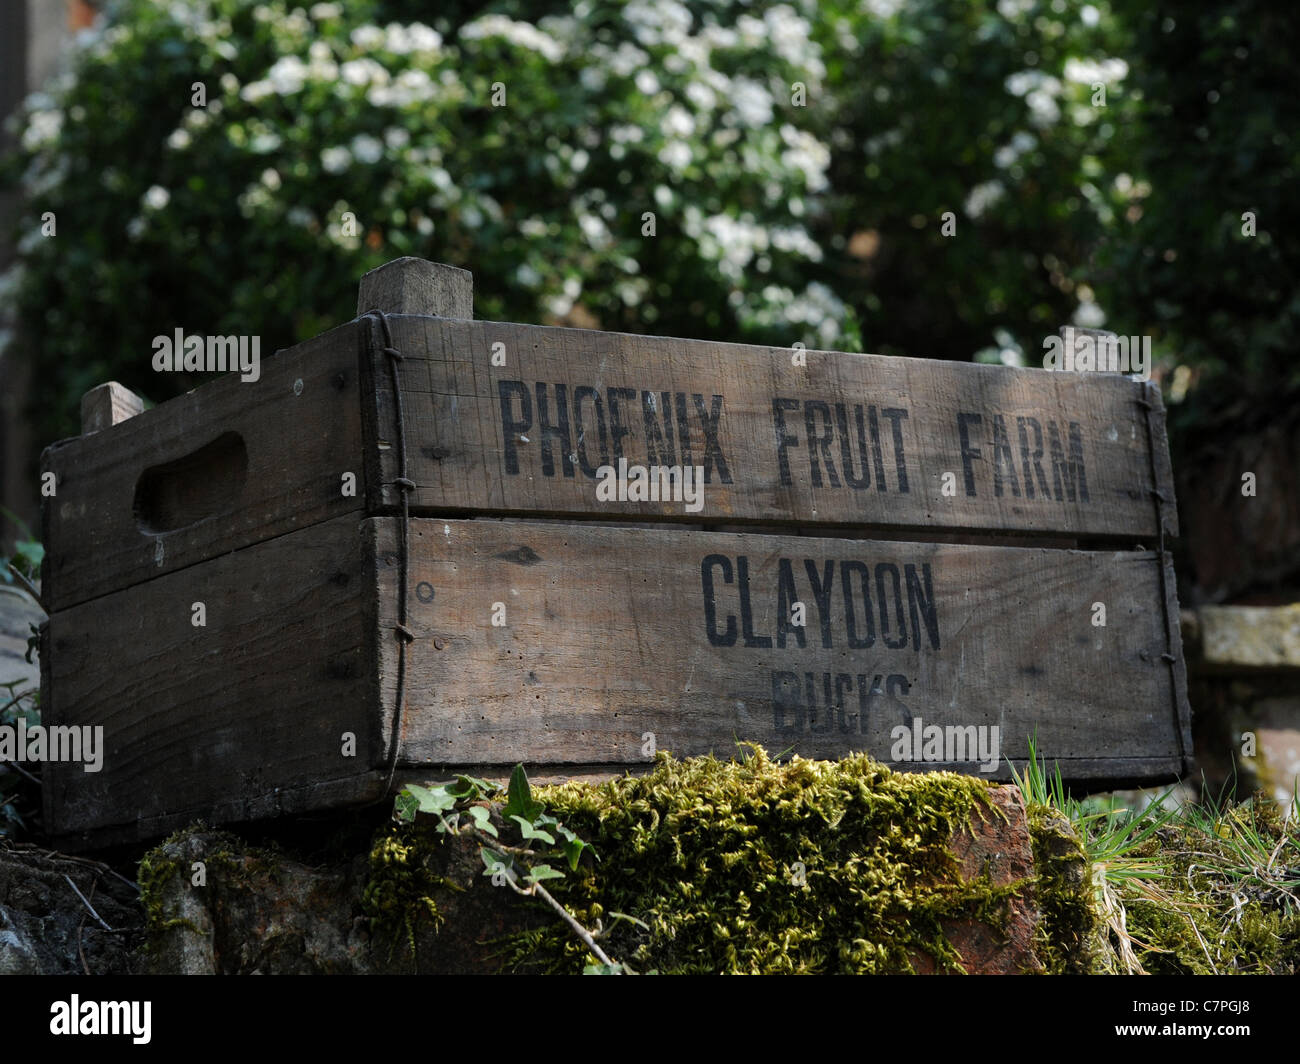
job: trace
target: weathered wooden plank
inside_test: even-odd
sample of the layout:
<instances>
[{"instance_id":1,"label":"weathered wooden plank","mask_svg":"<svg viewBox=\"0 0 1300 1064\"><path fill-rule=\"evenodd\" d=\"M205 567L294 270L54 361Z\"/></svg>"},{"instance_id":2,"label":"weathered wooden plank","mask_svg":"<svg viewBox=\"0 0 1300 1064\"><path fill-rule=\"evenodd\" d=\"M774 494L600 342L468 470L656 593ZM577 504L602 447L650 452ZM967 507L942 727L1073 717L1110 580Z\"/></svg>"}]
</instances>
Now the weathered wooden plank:
<instances>
[{"instance_id":1,"label":"weathered wooden plank","mask_svg":"<svg viewBox=\"0 0 1300 1064\"><path fill-rule=\"evenodd\" d=\"M94 433L122 422L144 411L144 401L137 395L117 382L107 382L96 387L84 394L81 403L81 430L83 435Z\"/></svg>"},{"instance_id":2,"label":"weathered wooden plank","mask_svg":"<svg viewBox=\"0 0 1300 1064\"><path fill-rule=\"evenodd\" d=\"M417 314L472 319L472 276L469 271L413 257L404 257L389 262L363 275L359 285L357 311L359 317L374 308L390 314Z\"/></svg>"},{"instance_id":3,"label":"weathered wooden plank","mask_svg":"<svg viewBox=\"0 0 1300 1064\"><path fill-rule=\"evenodd\" d=\"M737 739L815 757L835 757L861 749L893 762L893 728L919 718L923 726L999 728L999 762L992 778L1007 779L1006 758L1024 760L1029 738L1069 776L1167 777L1186 767L1177 732L1180 707L1168 663L1157 554L1090 552L569 526L546 522L414 519L411 526L409 625L416 635L407 662L407 706L400 764L405 768L462 764L594 765L648 761L647 732L657 747L681 755L733 753ZM390 631L395 619L398 563L396 521L368 520L377 547L380 632ZM393 700L396 653L392 639L379 640L382 704ZM970 751L945 751L942 766L976 770ZM782 626L795 601L804 603L806 628ZM1106 605L1105 627L1093 626L1096 602ZM845 573L855 616L851 629L845 607Z\"/></svg>"},{"instance_id":4,"label":"weathered wooden plank","mask_svg":"<svg viewBox=\"0 0 1300 1064\"><path fill-rule=\"evenodd\" d=\"M104 728L101 770L87 773L80 763L47 763L44 774L46 821L52 833L74 845L93 829L117 827L96 841L164 832L200 816L219 821L250 819L321 806L328 795L355 797L383 786L363 779L373 760L380 727L373 666L374 602L365 591L363 545L356 516L343 516L52 614L42 660L47 672L42 712L44 724ZM344 754L344 732L355 734L355 756ZM203 603L205 626L194 626L194 603Z\"/></svg>"},{"instance_id":5,"label":"weathered wooden plank","mask_svg":"<svg viewBox=\"0 0 1300 1064\"><path fill-rule=\"evenodd\" d=\"M355 324L351 323L262 361L261 379L246 384L236 372L88 437L63 441L45 450L42 469L55 472L56 494L43 508L44 542L48 545L43 574L43 595L52 611L274 536L363 507L365 496ZM343 473L356 474L355 495L343 495Z\"/></svg>"},{"instance_id":6,"label":"weathered wooden plank","mask_svg":"<svg viewBox=\"0 0 1300 1064\"><path fill-rule=\"evenodd\" d=\"M1167 535L1176 530L1159 391L1111 373L1071 373L841 353L807 352L805 367L786 349L497 323L395 316L394 338L405 359L401 366L410 478L419 486L410 499L416 511L619 516L726 523L780 520L795 524L1105 537L1153 546L1159 531L1154 487L1164 493ZM598 470L623 456L630 466L689 465L703 468L703 501L696 511L683 502L603 501L597 496ZM367 443L381 470L372 487L380 504L396 506L395 420L388 371L376 361L374 405L368 404Z\"/></svg>"}]
</instances>

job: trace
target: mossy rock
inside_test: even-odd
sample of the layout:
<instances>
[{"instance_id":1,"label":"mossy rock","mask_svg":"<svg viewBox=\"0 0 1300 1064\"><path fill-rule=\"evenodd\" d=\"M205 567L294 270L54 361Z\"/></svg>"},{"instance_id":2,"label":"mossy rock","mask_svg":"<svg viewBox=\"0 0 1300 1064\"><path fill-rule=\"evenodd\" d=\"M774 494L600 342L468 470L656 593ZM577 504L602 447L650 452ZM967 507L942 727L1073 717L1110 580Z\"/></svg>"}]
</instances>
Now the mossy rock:
<instances>
[{"instance_id":1,"label":"mossy rock","mask_svg":"<svg viewBox=\"0 0 1300 1064\"><path fill-rule=\"evenodd\" d=\"M1008 820L984 780L950 773L897 774L863 754L832 763L795 758L782 765L757 750L739 762L696 757L682 762L661 754L653 771L600 784L572 783L534 790L549 811L593 845L599 861L584 860L578 871L547 885L586 928L602 928L605 951L636 970L670 973L742 973L963 971L963 960L951 939L954 929L976 926L996 940L1035 889L1023 822L1024 875L1014 879L990 866L974 870L954 849L954 839L977 823ZM440 837L426 826L395 826L383 834L373 852L367 904L380 925L418 939L449 900L435 852ZM594 960L584 945L553 917L497 940L497 955L505 971L578 972ZM1032 952L1017 961L1017 970L1041 970ZM996 864L995 847L986 847L985 865Z\"/></svg>"}]
</instances>

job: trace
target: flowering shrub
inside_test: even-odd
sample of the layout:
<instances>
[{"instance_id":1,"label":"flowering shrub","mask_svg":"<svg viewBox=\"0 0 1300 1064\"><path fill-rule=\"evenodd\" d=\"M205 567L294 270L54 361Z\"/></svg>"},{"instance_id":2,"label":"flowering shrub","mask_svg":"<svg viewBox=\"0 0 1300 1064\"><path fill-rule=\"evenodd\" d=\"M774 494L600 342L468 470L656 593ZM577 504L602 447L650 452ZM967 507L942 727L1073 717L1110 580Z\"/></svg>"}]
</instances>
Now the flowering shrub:
<instances>
[{"instance_id":1,"label":"flowering shrub","mask_svg":"<svg viewBox=\"0 0 1300 1064\"><path fill-rule=\"evenodd\" d=\"M66 75L30 99L19 124L22 148L7 170L27 191L18 267L0 280L0 307L13 306L36 369L33 400L43 441L73 432L79 394L110 377L156 401L199 381L150 372L151 338L179 327L196 334L259 334L267 351L312 336L348 317L360 273L392 258L409 254L464 266L475 274L477 317L908 355L1032 362L1060 323L1103 324L1108 297L1125 279L1093 276L1092 249L1152 191L1115 156L1113 132L1133 115L1112 16L1081 0L1010 0L956 7L941 0L787 0L771 3L585 0L540 17L522 0L441 4L430 26L416 0L366 0L298 5L290 0L114 0L102 32L85 34Z\"/></svg>"},{"instance_id":2,"label":"flowering shrub","mask_svg":"<svg viewBox=\"0 0 1300 1064\"><path fill-rule=\"evenodd\" d=\"M82 40L70 73L27 103L21 166L30 197L18 271L8 278L38 366L36 403L46 433L71 433L78 394L111 376L156 401L198 382L160 380L149 371L152 337L179 327L198 334L256 333L274 350L349 318L360 273L396 256L414 255L469 267L476 277L476 316L705 337L765 337L829 347L841 340L842 307L827 287L804 276L823 253L805 225L812 203L825 189L829 151L799 123L789 87L796 80L820 89L809 25L789 8L729 29L672 2L593 3L532 23L486 13L453 28L380 21L379 5L236 0L122 0L109 8L108 28ZM45 211L55 215L55 237L40 233Z\"/></svg>"}]
</instances>

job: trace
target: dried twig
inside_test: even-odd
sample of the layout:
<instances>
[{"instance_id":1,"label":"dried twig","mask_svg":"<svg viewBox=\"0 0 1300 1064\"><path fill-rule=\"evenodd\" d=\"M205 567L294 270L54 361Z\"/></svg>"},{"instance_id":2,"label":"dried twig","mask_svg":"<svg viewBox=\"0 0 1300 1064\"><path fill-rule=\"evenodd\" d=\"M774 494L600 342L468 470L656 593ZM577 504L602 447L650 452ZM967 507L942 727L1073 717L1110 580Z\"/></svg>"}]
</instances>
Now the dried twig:
<instances>
[{"instance_id":1,"label":"dried twig","mask_svg":"<svg viewBox=\"0 0 1300 1064\"><path fill-rule=\"evenodd\" d=\"M49 613L42 599L39 591L23 573L10 562L8 565L9 570L17 580L42 610L48 617Z\"/></svg>"},{"instance_id":2,"label":"dried twig","mask_svg":"<svg viewBox=\"0 0 1300 1064\"><path fill-rule=\"evenodd\" d=\"M40 780L35 776L16 762L4 762L3 767L14 770L26 778L33 783L40 785Z\"/></svg>"},{"instance_id":3,"label":"dried twig","mask_svg":"<svg viewBox=\"0 0 1300 1064\"><path fill-rule=\"evenodd\" d=\"M116 933L114 928L107 924L77 887L74 881L65 872L64 877L74 892L79 897L90 913L104 929L112 933Z\"/></svg>"},{"instance_id":4,"label":"dried twig","mask_svg":"<svg viewBox=\"0 0 1300 1064\"><path fill-rule=\"evenodd\" d=\"M39 693L38 689L33 688L13 696L4 706L0 707L0 713L4 712L25 698L28 698Z\"/></svg>"}]
</instances>

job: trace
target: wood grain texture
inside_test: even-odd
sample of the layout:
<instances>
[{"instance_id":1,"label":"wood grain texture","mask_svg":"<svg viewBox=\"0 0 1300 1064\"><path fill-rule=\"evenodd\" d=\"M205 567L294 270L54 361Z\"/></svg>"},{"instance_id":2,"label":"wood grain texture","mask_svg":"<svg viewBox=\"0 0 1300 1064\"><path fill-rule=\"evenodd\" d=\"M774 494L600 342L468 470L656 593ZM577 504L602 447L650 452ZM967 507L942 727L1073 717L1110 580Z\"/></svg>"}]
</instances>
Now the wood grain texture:
<instances>
[{"instance_id":1,"label":"wood grain texture","mask_svg":"<svg viewBox=\"0 0 1300 1064\"><path fill-rule=\"evenodd\" d=\"M406 358L401 367L413 508L424 513L486 512L738 523L782 521L800 525L1035 534L1155 541L1159 532L1154 488L1164 494L1166 535L1177 531L1159 391L1111 373L1074 373L841 353L807 352L807 367L794 366L788 349L483 322L397 316L392 320L395 342ZM689 453L690 463L705 468L703 510L690 514L681 502L599 501L596 470L623 455L631 465L676 465ZM367 404L367 445L379 471L372 486L378 505L397 505L393 394L386 372L374 375L375 395ZM946 472L956 497L943 495Z\"/></svg>"},{"instance_id":2,"label":"wood grain texture","mask_svg":"<svg viewBox=\"0 0 1300 1064\"><path fill-rule=\"evenodd\" d=\"M368 777L380 728L371 647L375 622L373 596L365 592L363 545L357 518L346 515L52 614L46 639L44 724L104 727L103 769L87 773L80 764L46 764L44 778L46 822L52 833L70 844L163 833L201 816L216 821L252 819L329 805L335 799L376 794L383 786ZM343 757L343 732L356 735L356 757ZM192 626L194 602L205 604L206 627Z\"/></svg>"},{"instance_id":3,"label":"wood grain texture","mask_svg":"<svg viewBox=\"0 0 1300 1064\"><path fill-rule=\"evenodd\" d=\"M1186 696L1170 678L1156 554L1089 552L606 528L517 521L416 519L412 521L409 625L417 636L408 657L407 707L400 762L403 767L524 763L552 767L646 762L644 734L675 755L732 754L739 739L825 759L862 749L890 762L893 728L913 717L930 726L998 726L1002 757L1024 760L1030 735L1068 778L1168 778L1187 767L1178 732ZM392 630L397 594L396 521L384 517L366 522L375 538L380 632ZM846 561L864 564L875 627L872 646L851 647L842 587ZM716 639L734 622L735 643L721 647L710 641L702 566L711 557ZM393 698L396 655L392 639L380 639L381 705ZM806 605L805 647L790 628L782 648L779 618L796 598ZM857 642L867 640L859 569L850 565ZM913 618L908 565L919 591L929 566L934 632L927 620L923 593ZM789 559L793 594L781 599L781 558ZM750 622L741 604L741 557L748 574ZM972 759L945 759L930 766L974 770ZM1106 604L1106 627L1092 626L1092 602ZM890 603L890 631L880 624L880 601ZM496 603L504 604L505 626L491 624ZM825 597L825 627L813 571ZM1004 760L990 778L1009 778ZM775 702L784 704L778 729Z\"/></svg>"},{"instance_id":4,"label":"wood grain texture","mask_svg":"<svg viewBox=\"0 0 1300 1064\"><path fill-rule=\"evenodd\" d=\"M363 275L359 285L357 311L359 317L374 308L389 314L415 314L472 319L472 275L466 270L413 257L404 257L389 262Z\"/></svg>"},{"instance_id":5,"label":"wood grain texture","mask_svg":"<svg viewBox=\"0 0 1300 1064\"><path fill-rule=\"evenodd\" d=\"M52 612L259 541L363 507L365 496L355 324L350 323L262 361L261 379L247 384L233 373L96 434L55 444L44 452L42 468L56 473L57 496L43 500L44 594ZM151 528L145 513L150 510L196 519L177 528ZM349 470L357 476L356 496L342 495L342 474Z\"/></svg>"},{"instance_id":6,"label":"wood grain texture","mask_svg":"<svg viewBox=\"0 0 1300 1064\"><path fill-rule=\"evenodd\" d=\"M92 389L83 395L81 403L81 433L85 435L103 430L143 412L145 403L140 397L117 382L108 382Z\"/></svg>"}]
</instances>

